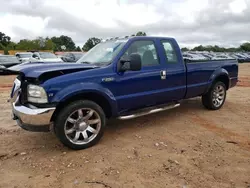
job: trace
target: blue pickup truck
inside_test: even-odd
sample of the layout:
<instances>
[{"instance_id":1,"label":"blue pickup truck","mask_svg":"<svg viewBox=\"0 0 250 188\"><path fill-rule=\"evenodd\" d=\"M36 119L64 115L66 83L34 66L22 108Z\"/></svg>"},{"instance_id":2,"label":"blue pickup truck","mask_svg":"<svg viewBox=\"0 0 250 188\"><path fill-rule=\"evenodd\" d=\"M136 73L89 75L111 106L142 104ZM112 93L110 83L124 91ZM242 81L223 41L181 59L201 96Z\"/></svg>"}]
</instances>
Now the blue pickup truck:
<instances>
[{"instance_id":1,"label":"blue pickup truck","mask_svg":"<svg viewBox=\"0 0 250 188\"><path fill-rule=\"evenodd\" d=\"M39 132L54 131L61 142L71 149L84 149L95 145L103 135L107 119L114 118L125 120L177 107L181 104L182 100L199 96L202 97L202 104L209 110L219 110L225 102L227 90L237 84L238 78L238 64L236 60L202 61L194 61L184 62L180 48L175 39L162 37L127 37L111 39L100 43L94 47L75 63L33 63L12 67L11 71L17 74L10 97L12 109L12 116L19 126L26 130Z\"/></svg>"}]
</instances>

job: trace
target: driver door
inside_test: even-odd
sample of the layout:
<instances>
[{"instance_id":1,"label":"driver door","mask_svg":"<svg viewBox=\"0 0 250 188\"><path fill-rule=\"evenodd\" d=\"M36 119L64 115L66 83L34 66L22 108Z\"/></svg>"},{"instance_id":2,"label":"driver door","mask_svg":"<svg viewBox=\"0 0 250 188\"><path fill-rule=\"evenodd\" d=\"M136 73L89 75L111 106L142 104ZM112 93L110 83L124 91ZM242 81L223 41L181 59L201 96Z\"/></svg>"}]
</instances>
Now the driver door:
<instances>
[{"instance_id":1,"label":"driver door","mask_svg":"<svg viewBox=\"0 0 250 188\"><path fill-rule=\"evenodd\" d=\"M113 88L110 88L115 95L117 102L119 111L122 112L133 110L162 103L164 99L162 94L165 88L164 76L165 68L161 63L158 54L158 50L155 44L156 44L154 40L146 39L140 40L132 41L132 42L127 49L120 59L124 59L128 58L131 53L137 53L141 56L142 64L142 69L139 71L127 71L121 74L119 73L115 77L116 83Z\"/></svg>"}]
</instances>

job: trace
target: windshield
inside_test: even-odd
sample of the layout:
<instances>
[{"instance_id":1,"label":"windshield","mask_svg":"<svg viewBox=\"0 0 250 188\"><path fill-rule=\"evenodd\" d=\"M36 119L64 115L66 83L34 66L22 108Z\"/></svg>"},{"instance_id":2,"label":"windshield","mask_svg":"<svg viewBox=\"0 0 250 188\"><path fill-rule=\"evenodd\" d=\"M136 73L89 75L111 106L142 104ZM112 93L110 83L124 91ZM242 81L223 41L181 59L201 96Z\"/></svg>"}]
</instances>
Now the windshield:
<instances>
[{"instance_id":1,"label":"windshield","mask_svg":"<svg viewBox=\"0 0 250 188\"><path fill-rule=\"evenodd\" d=\"M85 53L74 53L75 59L79 60L84 54Z\"/></svg>"},{"instance_id":2,"label":"windshield","mask_svg":"<svg viewBox=\"0 0 250 188\"><path fill-rule=\"evenodd\" d=\"M32 54L19 54L17 55L21 58L28 58L32 57Z\"/></svg>"},{"instance_id":3,"label":"windshield","mask_svg":"<svg viewBox=\"0 0 250 188\"><path fill-rule=\"evenodd\" d=\"M57 58L57 56L55 54L51 53L40 53L40 57L43 59L53 58Z\"/></svg>"},{"instance_id":4,"label":"windshield","mask_svg":"<svg viewBox=\"0 0 250 188\"><path fill-rule=\"evenodd\" d=\"M15 63L19 63L18 59L14 56L6 57L8 56L0 56L0 62L4 62Z\"/></svg>"},{"instance_id":5,"label":"windshield","mask_svg":"<svg viewBox=\"0 0 250 188\"><path fill-rule=\"evenodd\" d=\"M92 64L105 65L110 64L112 60L120 51L127 41L128 40L117 40L115 41L109 41L100 43L94 47L80 58L77 62L78 63L87 63Z\"/></svg>"}]
</instances>

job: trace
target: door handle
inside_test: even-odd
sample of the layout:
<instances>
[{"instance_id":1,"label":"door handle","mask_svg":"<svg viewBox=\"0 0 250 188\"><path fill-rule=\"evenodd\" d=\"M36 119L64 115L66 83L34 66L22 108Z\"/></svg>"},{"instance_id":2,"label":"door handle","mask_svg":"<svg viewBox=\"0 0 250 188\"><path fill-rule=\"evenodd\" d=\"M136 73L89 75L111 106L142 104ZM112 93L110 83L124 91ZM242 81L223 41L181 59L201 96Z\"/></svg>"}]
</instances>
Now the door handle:
<instances>
[{"instance_id":1,"label":"door handle","mask_svg":"<svg viewBox=\"0 0 250 188\"><path fill-rule=\"evenodd\" d=\"M161 79L166 79L166 70L162 70L160 73L161 75Z\"/></svg>"}]
</instances>

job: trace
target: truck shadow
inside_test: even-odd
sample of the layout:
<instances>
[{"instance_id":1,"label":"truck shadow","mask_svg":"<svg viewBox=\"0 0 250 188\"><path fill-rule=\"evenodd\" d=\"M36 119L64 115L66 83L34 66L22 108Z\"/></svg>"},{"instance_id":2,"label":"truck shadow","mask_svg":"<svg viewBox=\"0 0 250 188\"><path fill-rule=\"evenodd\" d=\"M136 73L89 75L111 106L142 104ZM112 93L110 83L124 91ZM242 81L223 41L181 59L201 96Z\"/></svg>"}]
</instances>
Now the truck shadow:
<instances>
[{"instance_id":1,"label":"truck shadow","mask_svg":"<svg viewBox=\"0 0 250 188\"><path fill-rule=\"evenodd\" d=\"M167 121L171 121L173 117L174 118L178 118L179 116L183 116L183 114L188 114L197 112L202 110L206 110L201 103L201 99L199 98L193 98L195 99L190 99L182 101L181 105L179 107L161 112L140 117L133 119L127 120L123 120L113 119L109 120L107 124L107 128L106 132L110 132L110 133L118 131L124 129L134 128L136 127L157 126L157 124L152 123L154 122L164 120L165 122Z\"/></svg>"}]
</instances>

